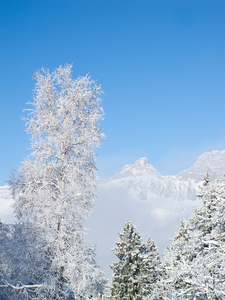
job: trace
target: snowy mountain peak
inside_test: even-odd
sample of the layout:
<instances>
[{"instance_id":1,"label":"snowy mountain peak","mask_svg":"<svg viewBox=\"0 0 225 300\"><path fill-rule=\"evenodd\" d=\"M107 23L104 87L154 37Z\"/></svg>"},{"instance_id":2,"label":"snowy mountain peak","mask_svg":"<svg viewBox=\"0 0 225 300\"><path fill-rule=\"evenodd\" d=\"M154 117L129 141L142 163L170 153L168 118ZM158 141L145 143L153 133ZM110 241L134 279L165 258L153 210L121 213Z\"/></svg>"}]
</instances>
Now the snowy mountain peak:
<instances>
[{"instance_id":1,"label":"snowy mountain peak","mask_svg":"<svg viewBox=\"0 0 225 300\"><path fill-rule=\"evenodd\" d=\"M133 164L129 165L125 165L122 169L120 173L116 175L117 178L119 174L119 177L130 176L142 174L146 173L149 175L161 176L160 175L160 173L149 163L147 158L143 157L139 159Z\"/></svg>"},{"instance_id":2,"label":"snowy mountain peak","mask_svg":"<svg viewBox=\"0 0 225 300\"><path fill-rule=\"evenodd\" d=\"M191 178L195 180L196 181L202 181L207 172L209 172L210 180L211 181L220 176L223 176L225 172L225 150L221 151L217 151L215 150L210 152L206 152L199 156L197 160L192 167L179 173L178 176L179 177L186 180Z\"/></svg>"},{"instance_id":3,"label":"snowy mountain peak","mask_svg":"<svg viewBox=\"0 0 225 300\"><path fill-rule=\"evenodd\" d=\"M133 167L137 169L139 168L143 168L147 166L148 165L149 165L148 159L145 157L139 159L134 163Z\"/></svg>"}]
</instances>

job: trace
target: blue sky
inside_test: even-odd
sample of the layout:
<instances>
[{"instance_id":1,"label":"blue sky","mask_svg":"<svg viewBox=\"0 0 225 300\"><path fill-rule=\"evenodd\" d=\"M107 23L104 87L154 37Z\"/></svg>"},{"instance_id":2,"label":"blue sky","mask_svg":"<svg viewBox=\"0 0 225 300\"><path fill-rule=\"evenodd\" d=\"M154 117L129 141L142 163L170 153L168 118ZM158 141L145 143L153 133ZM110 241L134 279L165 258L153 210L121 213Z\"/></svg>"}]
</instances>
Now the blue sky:
<instances>
[{"instance_id":1,"label":"blue sky","mask_svg":"<svg viewBox=\"0 0 225 300\"><path fill-rule=\"evenodd\" d=\"M11 169L17 169L21 161L25 159L29 152L29 137L25 132L25 127L21 117L28 101L32 100L32 92L35 83L32 78L35 71L43 66L52 69L66 63L72 63L74 67L74 77L88 73L101 85L104 91L103 102L105 113L105 119L102 125L106 138L102 146L97 152L98 167L101 176L110 176L118 172L123 165L133 163L137 159L143 156L147 157L152 165L163 174L175 174L193 164L198 155L206 151L225 149L225 83L225 2L216 0L174 0L156 1L140 0L106 0L102 1L72 0L0 0L0 35L1 39L0 56L0 99L1 103L0 116L0 185L5 185Z\"/></svg>"}]
</instances>

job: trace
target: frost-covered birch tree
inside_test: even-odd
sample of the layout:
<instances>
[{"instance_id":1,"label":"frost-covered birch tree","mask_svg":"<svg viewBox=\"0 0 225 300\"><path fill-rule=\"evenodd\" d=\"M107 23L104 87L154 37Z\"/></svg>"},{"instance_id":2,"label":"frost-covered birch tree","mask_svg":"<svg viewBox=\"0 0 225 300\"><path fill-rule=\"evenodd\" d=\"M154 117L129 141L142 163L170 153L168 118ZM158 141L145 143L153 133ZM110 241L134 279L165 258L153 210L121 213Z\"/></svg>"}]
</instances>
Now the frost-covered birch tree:
<instances>
[{"instance_id":1,"label":"frost-covered birch tree","mask_svg":"<svg viewBox=\"0 0 225 300\"><path fill-rule=\"evenodd\" d=\"M82 279L87 268L86 250L83 244L84 231L83 226L83 221L90 213L96 193L96 171L94 150L100 145L103 136L99 123L103 115L103 111L101 107L101 88L89 76L79 77L75 81L72 77L71 65L57 68L52 72L43 68L35 74L36 84L34 92L34 100L31 104L32 108L28 110L26 121L27 131L31 137L31 146L32 152L30 157L24 161L16 176L12 176L10 182L15 200L15 211L20 223L32 224L33 228L40 238L43 248L39 255L47 256L49 263L49 275L45 284L47 293L51 299L62 299L66 297L75 297L85 289Z\"/></svg>"}]
</instances>

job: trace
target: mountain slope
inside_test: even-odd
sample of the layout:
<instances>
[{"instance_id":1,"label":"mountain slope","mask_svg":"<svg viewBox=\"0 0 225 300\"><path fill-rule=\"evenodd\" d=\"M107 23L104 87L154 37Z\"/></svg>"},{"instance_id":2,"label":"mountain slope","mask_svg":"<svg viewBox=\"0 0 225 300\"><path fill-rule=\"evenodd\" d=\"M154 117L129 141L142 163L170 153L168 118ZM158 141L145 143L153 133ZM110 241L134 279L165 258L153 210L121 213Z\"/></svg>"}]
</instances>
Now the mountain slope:
<instances>
[{"instance_id":1,"label":"mountain slope","mask_svg":"<svg viewBox=\"0 0 225 300\"><path fill-rule=\"evenodd\" d=\"M202 180L203 176L208 172L209 172L210 178L211 181L216 179L217 177L222 176L225 174L225 150L221 151L215 151L217 150L210 152L206 152L199 156L197 160L192 167L179 173L177 177L180 178L188 180L188 179L192 179L197 182Z\"/></svg>"},{"instance_id":2,"label":"mountain slope","mask_svg":"<svg viewBox=\"0 0 225 300\"><path fill-rule=\"evenodd\" d=\"M176 176L163 176L150 164L146 158L141 158L134 163L134 165L127 165L122 168L121 172L117 174L104 183L104 185L110 184L108 185L114 184L124 186L127 188L133 197L136 197L140 200L146 200L152 198L150 197L158 196L166 198L172 197L181 201L185 199L194 199L196 195L196 191L199 187L190 175L187 179Z\"/></svg>"}]
</instances>

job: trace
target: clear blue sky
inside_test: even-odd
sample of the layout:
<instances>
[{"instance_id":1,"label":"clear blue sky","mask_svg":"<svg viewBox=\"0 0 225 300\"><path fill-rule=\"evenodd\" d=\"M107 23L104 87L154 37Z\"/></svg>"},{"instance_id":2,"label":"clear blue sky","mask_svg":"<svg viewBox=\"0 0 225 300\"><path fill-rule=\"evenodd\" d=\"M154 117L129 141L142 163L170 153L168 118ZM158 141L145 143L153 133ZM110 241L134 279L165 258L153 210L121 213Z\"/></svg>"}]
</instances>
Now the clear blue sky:
<instances>
[{"instance_id":1,"label":"clear blue sky","mask_svg":"<svg viewBox=\"0 0 225 300\"><path fill-rule=\"evenodd\" d=\"M89 73L101 84L104 91L103 104L105 112L105 119L102 125L106 138L98 154L100 176L110 176L119 171L123 165L132 163L137 159L143 156L147 157L152 165L163 174L175 174L184 169L190 167L198 155L206 151L225 149L225 1L211 0L176 0L135 1L129 0L80 1L72 0L0 0L0 99L1 103L0 116L0 186L5 184L11 169L18 168L19 164L28 154L29 138L24 131L25 127L21 117L27 101L32 100L32 91L34 87L33 72L43 66L52 69L66 63L73 63L75 77Z\"/></svg>"}]
</instances>

